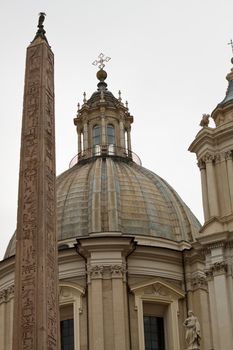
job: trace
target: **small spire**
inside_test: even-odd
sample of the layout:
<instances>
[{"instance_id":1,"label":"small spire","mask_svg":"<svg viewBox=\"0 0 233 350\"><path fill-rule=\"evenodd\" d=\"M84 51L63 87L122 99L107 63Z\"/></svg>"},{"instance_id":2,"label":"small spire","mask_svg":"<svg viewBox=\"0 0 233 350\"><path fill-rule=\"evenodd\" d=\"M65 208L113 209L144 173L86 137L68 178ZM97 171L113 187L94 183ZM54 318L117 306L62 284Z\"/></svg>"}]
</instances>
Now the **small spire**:
<instances>
[{"instance_id":1,"label":"small spire","mask_svg":"<svg viewBox=\"0 0 233 350\"><path fill-rule=\"evenodd\" d=\"M127 110L128 108L128 101L126 101L125 103Z\"/></svg>"},{"instance_id":2,"label":"small spire","mask_svg":"<svg viewBox=\"0 0 233 350\"><path fill-rule=\"evenodd\" d=\"M121 91L119 89L118 96L119 94L118 101L121 102L122 100L121 95Z\"/></svg>"},{"instance_id":3,"label":"small spire","mask_svg":"<svg viewBox=\"0 0 233 350\"><path fill-rule=\"evenodd\" d=\"M80 109L80 103L77 104L78 112Z\"/></svg>"},{"instance_id":4,"label":"small spire","mask_svg":"<svg viewBox=\"0 0 233 350\"><path fill-rule=\"evenodd\" d=\"M83 99L84 105L87 101L86 96L86 92L84 92L83 95L84 97Z\"/></svg>"},{"instance_id":5,"label":"small spire","mask_svg":"<svg viewBox=\"0 0 233 350\"><path fill-rule=\"evenodd\" d=\"M43 39L48 43L47 39L45 35L46 31L44 29L44 25L43 25L45 18L46 14L44 12L40 12L39 14L38 25L37 24L38 29L35 37L33 41L39 37Z\"/></svg>"},{"instance_id":6,"label":"small spire","mask_svg":"<svg viewBox=\"0 0 233 350\"><path fill-rule=\"evenodd\" d=\"M231 45L232 52L233 54L233 43L232 38L228 44L229 45Z\"/></svg>"}]
</instances>

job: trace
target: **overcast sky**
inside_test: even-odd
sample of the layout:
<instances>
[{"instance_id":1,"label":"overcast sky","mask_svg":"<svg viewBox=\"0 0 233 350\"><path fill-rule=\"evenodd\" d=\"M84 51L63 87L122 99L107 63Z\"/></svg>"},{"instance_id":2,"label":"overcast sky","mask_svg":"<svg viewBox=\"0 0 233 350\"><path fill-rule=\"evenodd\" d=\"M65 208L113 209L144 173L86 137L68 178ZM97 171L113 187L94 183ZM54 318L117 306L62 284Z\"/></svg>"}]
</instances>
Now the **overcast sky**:
<instances>
[{"instance_id":1,"label":"overcast sky","mask_svg":"<svg viewBox=\"0 0 233 350\"><path fill-rule=\"evenodd\" d=\"M175 189L202 223L203 222L200 175L196 163L196 156L186 151L200 129L199 123L203 113L210 113L224 97L227 86L226 75L231 69L231 48L227 44L233 36L232 18L233 8L233 0L111 0L77 0L57 1L7 0L0 3L1 19L0 25L1 35L0 78L1 117L0 157L1 161L0 182L0 235L1 239L0 260L16 227L19 156L25 61L26 48L36 33L39 11L46 12L45 28L47 32L47 37L55 56L56 132L57 175L66 170L71 159L77 152L77 138L73 120L76 114L77 103L83 101L83 92L86 91L88 98L96 89L96 68L91 64L101 51L112 58L106 66L108 89L117 96L120 88L123 100L128 100L130 112L134 117L132 132L133 151L137 153L142 160L142 164L167 180Z\"/></svg>"}]
</instances>

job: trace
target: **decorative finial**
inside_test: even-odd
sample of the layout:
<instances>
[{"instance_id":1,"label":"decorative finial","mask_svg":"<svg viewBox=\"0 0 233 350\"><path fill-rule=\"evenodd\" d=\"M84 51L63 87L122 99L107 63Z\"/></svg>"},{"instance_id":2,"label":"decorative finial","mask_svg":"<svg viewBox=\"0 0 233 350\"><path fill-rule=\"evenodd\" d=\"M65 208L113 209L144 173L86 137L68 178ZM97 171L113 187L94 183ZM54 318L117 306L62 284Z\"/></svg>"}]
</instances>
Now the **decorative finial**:
<instances>
[{"instance_id":1,"label":"decorative finial","mask_svg":"<svg viewBox=\"0 0 233 350\"><path fill-rule=\"evenodd\" d=\"M233 54L233 43L232 38L228 44L229 45L231 45L232 52Z\"/></svg>"},{"instance_id":2,"label":"decorative finial","mask_svg":"<svg viewBox=\"0 0 233 350\"><path fill-rule=\"evenodd\" d=\"M118 95L119 93L118 101L121 102L122 100L121 95L121 91L119 89Z\"/></svg>"},{"instance_id":3,"label":"decorative finial","mask_svg":"<svg viewBox=\"0 0 233 350\"><path fill-rule=\"evenodd\" d=\"M38 29L35 37L34 40L39 37L43 38L47 43L47 39L45 35L46 31L44 29L44 25L43 25L45 18L46 14L44 12L40 12L39 14L38 25Z\"/></svg>"},{"instance_id":4,"label":"decorative finial","mask_svg":"<svg viewBox=\"0 0 233 350\"><path fill-rule=\"evenodd\" d=\"M80 109L80 103L77 104L78 110L79 112Z\"/></svg>"},{"instance_id":5,"label":"decorative finial","mask_svg":"<svg viewBox=\"0 0 233 350\"><path fill-rule=\"evenodd\" d=\"M99 55L97 60L95 60L92 64L96 66L98 65L99 69L101 69L102 70L105 66L104 62L108 62L111 58L106 56L102 53L99 54L101 55Z\"/></svg>"},{"instance_id":6,"label":"decorative finial","mask_svg":"<svg viewBox=\"0 0 233 350\"><path fill-rule=\"evenodd\" d=\"M45 19L46 14L44 12L40 12L39 14L38 27L39 28L43 28L43 23Z\"/></svg>"},{"instance_id":7,"label":"decorative finial","mask_svg":"<svg viewBox=\"0 0 233 350\"><path fill-rule=\"evenodd\" d=\"M125 103L127 110L128 108L128 101L126 101Z\"/></svg>"},{"instance_id":8,"label":"decorative finial","mask_svg":"<svg viewBox=\"0 0 233 350\"><path fill-rule=\"evenodd\" d=\"M203 114L202 117L201 121L199 125L203 127L208 127L209 123L209 121L210 115L208 114Z\"/></svg>"},{"instance_id":9,"label":"decorative finial","mask_svg":"<svg viewBox=\"0 0 233 350\"><path fill-rule=\"evenodd\" d=\"M232 52L233 54L233 43L232 38L228 44L229 45L231 45ZM231 63L233 64L233 56L231 59Z\"/></svg>"},{"instance_id":10,"label":"decorative finial","mask_svg":"<svg viewBox=\"0 0 233 350\"><path fill-rule=\"evenodd\" d=\"M84 96L83 101L85 104L87 102L86 97L86 92L84 92L83 95Z\"/></svg>"}]
</instances>

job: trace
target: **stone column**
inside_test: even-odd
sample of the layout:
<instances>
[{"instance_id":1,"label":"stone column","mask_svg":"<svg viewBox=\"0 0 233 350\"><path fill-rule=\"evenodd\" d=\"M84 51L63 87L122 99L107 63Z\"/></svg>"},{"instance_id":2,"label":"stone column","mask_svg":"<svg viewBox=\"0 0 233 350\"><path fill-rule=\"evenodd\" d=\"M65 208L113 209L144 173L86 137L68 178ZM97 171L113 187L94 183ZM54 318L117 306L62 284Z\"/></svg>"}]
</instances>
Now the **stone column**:
<instances>
[{"instance_id":1,"label":"stone column","mask_svg":"<svg viewBox=\"0 0 233 350\"><path fill-rule=\"evenodd\" d=\"M214 160L214 156L210 154L205 155L206 170L207 182L208 198L210 217L217 216L219 215L218 200L217 191L217 187L215 175L213 162Z\"/></svg>"},{"instance_id":2,"label":"stone column","mask_svg":"<svg viewBox=\"0 0 233 350\"><path fill-rule=\"evenodd\" d=\"M223 216L229 215L231 212L230 194L229 189L228 180L227 167L226 162L225 155L221 153L217 153L215 157L215 164L216 172L217 186L219 194L218 201L219 199L219 207L220 215Z\"/></svg>"},{"instance_id":3,"label":"stone column","mask_svg":"<svg viewBox=\"0 0 233 350\"><path fill-rule=\"evenodd\" d=\"M82 151L81 138L81 132L78 128L77 132L78 134L78 153L79 155Z\"/></svg>"},{"instance_id":4,"label":"stone column","mask_svg":"<svg viewBox=\"0 0 233 350\"><path fill-rule=\"evenodd\" d=\"M231 205L231 211L233 211L233 166L232 155L232 151L229 151L225 153L226 159L227 167L228 183L230 195Z\"/></svg>"},{"instance_id":5,"label":"stone column","mask_svg":"<svg viewBox=\"0 0 233 350\"><path fill-rule=\"evenodd\" d=\"M54 113L54 57L44 33L43 26L39 23L39 29L35 38L29 46L27 50L22 128L21 143L18 206L16 246L15 281L14 325L13 336L13 350L42 350L46 349L55 350L60 350L59 332L60 328L58 302L58 270L56 229L55 160L55 136ZM40 23L43 19L43 15L40 15Z\"/></svg>"},{"instance_id":6,"label":"stone column","mask_svg":"<svg viewBox=\"0 0 233 350\"><path fill-rule=\"evenodd\" d=\"M214 348L218 350L232 350L232 345L233 339L230 312L230 307L228 299L228 294L226 277L227 265L225 262L221 261L213 264L210 269L207 273L209 280L209 288L211 315L211 320L213 332Z\"/></svg>"},{"instance_id":7,"label":"stone column","mask_svg":"<svg viewBox=\"0 0 233 350\"><path fill-rule=\"evenodd\" d=\"M127 293L125 279L125 263L125 255L133 250L133 242L132 238L115 235L101 235L97 237L81 238L78 240L77 249L87 260L89 306L88 319L89 317L89 350L107 350L111 349L120 350L129 350L129 332L127 302Z\"/></svg>"},{"instance_id":8,"label":"stone column","mask_svg":"<svg viewBox=\"0 0 233 350\"><path fill-rule=\"evenodd\" d=\"M208 198L207 187L206 170L205 163L203 159L199 159L198 161L198 165L200 170L201 176L202 194L203 208L204 214L204 218L206 222L210 217L209 208Z\"/></svg>"},{"instance_id":9,"label":"stone column","mask_svg":"<svg viewBox=\"0 0 233 350\"><path fill-rule=\"evenodd\" d=\"M89 311L89 320L91 323L91 339L90 350L105 350L104 343L104 328L103 305L103 295L102 284L103 266L96 265L89 268L89 278L91 283L89 284L90 288L91 308Z\"/></svg>"},{"instance_id":10,"label":"stone column","mask_svg":"<svg viewBox=\"0 0 233 350\"><path fill-rule=\"evenodd\" d=\"M131 151L132 150L131 143L131 130L129 129L127 129L127 136L128 150Z\"/></svg>"},{"instance_id":11,"label":"stone column","mask_svg":"<svg viewBox=\"0 0 233 350\"><path fill-rule=\"evenodd\" d=\"M113 313L114 333L114 337L115 349L128 349L127 345L126 332L127 329L125 313L125 307L126 309L125 300L124 283L123 281L125 273L125 268L121 265L111 265L112 278L112 282L113 304Z\"/></svg>"},{"instance_id":12,"label":"stone column","mask_svg":"<svg viewBox=\"0 0 233 350\"><path fill-rule=\"evenodd\" d=\"M126 147L125 142L125 136L124 132L125 133L123 121L121 119L119 124L120 128L120 147L124 149L124 151Z\"/></svg>"},{"instance_id":13,"label":"stone column","mask_svg":"<svg viewBox=\"0 0 233 350\"><path fill-rule=\"evenodd\" d=\"M1 350L5 350L5 344L6 326L6 309L5 311L6 305L4 300L4 296L3 292L0 292L0 348Z\"/></svg>"},{"instance_id":14,"label":"stone column","mask_svg":"<svg viewBox=\"0 0 233 350\"><path fill-rule=\"evenodd\" d=\"M83 128L83 149L85 152L88 148L88 129L87 122L85 122Z\"/></svg>"}]
</instances>

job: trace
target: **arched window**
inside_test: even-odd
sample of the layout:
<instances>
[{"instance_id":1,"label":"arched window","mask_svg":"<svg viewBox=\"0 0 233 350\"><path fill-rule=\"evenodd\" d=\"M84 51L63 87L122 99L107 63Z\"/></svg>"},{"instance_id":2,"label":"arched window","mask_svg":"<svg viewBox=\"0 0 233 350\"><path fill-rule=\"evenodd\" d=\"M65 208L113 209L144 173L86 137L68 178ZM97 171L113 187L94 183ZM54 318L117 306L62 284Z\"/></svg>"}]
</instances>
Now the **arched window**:
<instances>
[{"instance_id":1,"label":"arched window","mask_svg":"<svg viewBox=\"0 0 233 350\"><path fill-rule=\"evenodd\" d=\"M83 138L83 129L80 134L80 142L81 148L80 152L83 152L84 147Z\"/></svg>"},{"instance_id":2,"label":"arched window","mask_svg":"<svg viewBox=\"0 0 233 350\"><path fill-rule=\"evenodd\" d=\"M115 130L113 125L109 124L108 126L107 124L107 144L110 145L114 145L115 143Z\"/></svg>"},{"instance_id":3,"label":"arched window","mask_svg":"<svg viewBox=\"0 0 233 350\"><path fill-rule=\"evenodd\" d=\"M92 135L93 141L93 146L100 145L100 139L101 131L101 127L98 125L97 125L93 127Z\"/></svg>"},{"instance_id":4,"label":"arched window","mask_svg":"<svg viewBox=\"0 0 233 350\"><path fill-rule=\"evenodd\" d=\"M127 132L126 128L124 132L125 142L125 147L127 151L128 149L128 141Z\"/></svg>"}]
</instances>

